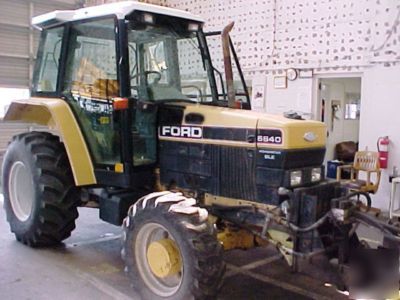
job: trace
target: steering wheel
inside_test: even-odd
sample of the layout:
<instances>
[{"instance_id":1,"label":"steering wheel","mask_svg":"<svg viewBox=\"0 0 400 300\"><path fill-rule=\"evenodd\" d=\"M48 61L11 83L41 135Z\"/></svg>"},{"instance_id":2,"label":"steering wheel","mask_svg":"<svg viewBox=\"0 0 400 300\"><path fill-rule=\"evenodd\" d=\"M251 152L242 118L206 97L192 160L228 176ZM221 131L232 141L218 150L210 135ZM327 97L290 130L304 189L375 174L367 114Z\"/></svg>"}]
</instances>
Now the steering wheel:
<instances>
[{"instance_id":1,"label":"steering wheel","mask_svg":"<svg viewBox=\"0 0 400 300\"><path fill-rule=\"evenodd\" d=\"M154 79L154 81L150 84L156 84L161 80L162 74L160 72L152 70L148 71L145 71L143 74L145 75L146 85L148 84L148 75L152 74L156 74L157 75ZM132 76L131 75L131 80L136 78L140 76L143 73L138 73Z\"/></svg>"}]
</instances>

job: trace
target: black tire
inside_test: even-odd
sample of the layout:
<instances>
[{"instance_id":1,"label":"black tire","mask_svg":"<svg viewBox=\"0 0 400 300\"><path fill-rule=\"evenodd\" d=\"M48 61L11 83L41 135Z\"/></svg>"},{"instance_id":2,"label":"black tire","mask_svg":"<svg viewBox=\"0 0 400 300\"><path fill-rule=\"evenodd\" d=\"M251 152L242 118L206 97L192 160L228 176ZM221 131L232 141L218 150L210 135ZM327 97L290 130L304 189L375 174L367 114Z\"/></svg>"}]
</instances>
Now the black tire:
<instances>
[{"instance_id":1,"label":"black tire","mask_svg":"<svg viewBox=\"0 0 400 300\"><path fill-rule=\"evenodd\" d=\"M4 196L4 206L11 231L15 234L17 240L32 247L48 246L55 245L68 238L75 227L75 221L78 216L77 208L79 201L79 194L74 182L72 173L64 146L57 136L43 132L29 132L14 137L8 147L3 161L2 178L2 185ZM14 188L14 182L18 182L19 176L9 178L18 171L12 171L13 166L18 166L25 175L18 175L28 180L29 184L32 197L26 197L31 204L23 210L24 214L14 208L18 206L15 201L23 204L21 193L22 183L18 184L18 188ZM19 200L12 200L13 195L18 195L14 198Z\"/></svg>"},{"instance_id":2,"label":"black tire","mask_svg":"<svg viewBox=\"0 0 400 300\"><path fill-rule=\"evenodd\" d=\"M205 220L201 220L199 214L186 214L169 211L170 206L175 203L159 203L155 208L155 203L156 197L144 202L145 206L143 207L144 198L142 198L129 210L127 218L124 220L123 247L121 253L125 263L125 270L129 277L135 290L137 290L144 299L212 299L216 298L218 292L221 286L225 268L225 264L222 257L223 248L216 238L216 232L212 225ZM146 284L138 267L138 263L135 254L135 244L145 242L142 240L137 240L138 234L145 225L150 223L155 223L165 227L173 238L179 250L182 261L183 269L181 277L181 282L178 289L173 294L166 296L159 294L153 290Z\"/></svg>"}]
</instances>

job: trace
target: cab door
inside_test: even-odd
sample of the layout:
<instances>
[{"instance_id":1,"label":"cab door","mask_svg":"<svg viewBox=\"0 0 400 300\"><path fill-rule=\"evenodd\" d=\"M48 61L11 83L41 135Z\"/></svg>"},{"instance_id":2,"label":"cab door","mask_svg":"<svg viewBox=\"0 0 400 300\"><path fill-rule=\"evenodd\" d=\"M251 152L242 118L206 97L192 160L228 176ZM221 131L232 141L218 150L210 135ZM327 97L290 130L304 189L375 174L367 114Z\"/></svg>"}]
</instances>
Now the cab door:
<instances>
[{"instance_id":1,"label":"cab door","mask_svg":"<svg viewBox=\"0 0 400 300\"><path fill-rule=\"evenodd\" d=\"M163 40L159 40L141 41L132 30L128 35L130 85L132 98L134 102L134 108L132 111L132 123L131 130L133 145L133 166L139 166L150 165L156 163L157 159L157 105L147 99L153 98L148 95L153 96L153 86L168 83L168 75L165 71L166 67L165 46ZM161 60L165 64L158 64Z\"/></svg>"},{"instance_id":2,"label":"cab door","mask_svg":"<svg viewBox=\"0 0 400 300\"><path fill-rule=\"evenodd\" d=\"M63 94L70 105L75 114L89 148L96 169L114 169L114 165L121 162L120 115L115 113L113 107L114 98L118 97L120 93L119 80L117 71L115 25L114 18L108 18L92 21L74 23L70 25L69 29L66 58L65 72L63 80Z\"/></svg>"}]
</instances>

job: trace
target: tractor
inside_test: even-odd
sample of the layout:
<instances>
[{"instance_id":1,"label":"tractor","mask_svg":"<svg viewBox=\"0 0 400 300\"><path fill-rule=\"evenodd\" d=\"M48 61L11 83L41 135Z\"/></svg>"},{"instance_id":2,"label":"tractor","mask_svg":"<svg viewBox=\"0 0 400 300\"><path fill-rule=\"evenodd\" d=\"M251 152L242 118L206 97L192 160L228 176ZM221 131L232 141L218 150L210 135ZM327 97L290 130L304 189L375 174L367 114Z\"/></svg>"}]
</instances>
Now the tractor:
<instances>
[{"instance_id":1,"label":"tractor","mask_svg":"<svg viewBox=\"0 0 400 300\"><path fill-rule=\"evenodd\" d=\"M246 249L267 243L274 245L293 269L298 269L302 261L319 254L335 259L342 273L346 270L352 250L363 247L354 229L361 220L382 230L388 247L397 247L398 228L381 222L366 212L372 204L368 194L351 193L337 182L324 179L324 164L326 128L323 123L301 118L298 114L273 115L252 111L248 89L229 33L233 26L232 22L220 32L203 32L204 19L188 12L132 1L126 1L68 11L57 11L34 17L32 23L41 33L29 99L13 101L7 111L3 121L19 121L45 126L46 130L34 130L14 136L5 154L2 172L2 186L7 220L18 241L34 248L55 245L68 238L75 227L79 207L94 207L99 209L99 218L122 228L122 256L128 277L144 299L196 299L215 298L222 283L225 267L222 256L224 251L236 248ZM356 198L366 199L366 204L360 205Z\"/></svg>"}]
</instances>

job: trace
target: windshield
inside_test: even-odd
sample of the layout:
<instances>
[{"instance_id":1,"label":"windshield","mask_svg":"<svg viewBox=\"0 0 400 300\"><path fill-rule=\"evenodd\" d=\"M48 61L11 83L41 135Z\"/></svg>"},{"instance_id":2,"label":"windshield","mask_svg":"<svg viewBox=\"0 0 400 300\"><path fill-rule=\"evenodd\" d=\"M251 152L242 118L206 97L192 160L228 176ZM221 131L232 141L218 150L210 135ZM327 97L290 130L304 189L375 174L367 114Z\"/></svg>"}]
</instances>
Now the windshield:
<instances>
[{"instance_id":1,"label":"windshield","mask_svg":"<svg viewBox=\"0 0 400 300\"><path fill-rule=\"evenodd\" d=\"M189 22L175 22L171 20L159 25L154 24L150 25L138 24L132 20L128 27L128 37L131 92L132 96L145 101L160 102L173 101L204 102L211 102L213 98L212 86L207 70L210 66L207 60L203 61L203 56L200 45L201 40L200 31L188 31ZM194 23L198 28L199 24Z\"/></svg>"}]
</instances>

